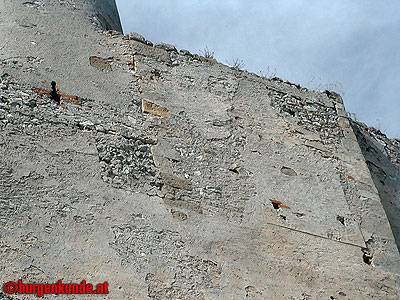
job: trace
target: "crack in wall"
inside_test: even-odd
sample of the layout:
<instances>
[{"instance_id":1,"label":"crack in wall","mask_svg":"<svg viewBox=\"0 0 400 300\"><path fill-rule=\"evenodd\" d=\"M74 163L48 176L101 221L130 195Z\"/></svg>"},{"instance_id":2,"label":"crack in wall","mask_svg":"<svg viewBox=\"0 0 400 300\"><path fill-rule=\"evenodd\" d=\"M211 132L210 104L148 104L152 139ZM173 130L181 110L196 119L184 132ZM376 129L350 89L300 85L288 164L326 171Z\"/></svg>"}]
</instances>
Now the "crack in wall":
<instances>
[{"instance_id":1,"label":"crack in wall","mask_svg":"<svg viewBox=\"0 0 400 300\"><path fill-rule=\"evenodd\" d=\"M361 249L365 249L365 247L355 244L347 242L337 240L327 237L312 233L289 227L282 225L269 222L266 222L266 224L274 226L279 227L293 231L319 238L332 241L333 242L334 242L351 246L356 247Z\"/></svg>"}]
</instances>

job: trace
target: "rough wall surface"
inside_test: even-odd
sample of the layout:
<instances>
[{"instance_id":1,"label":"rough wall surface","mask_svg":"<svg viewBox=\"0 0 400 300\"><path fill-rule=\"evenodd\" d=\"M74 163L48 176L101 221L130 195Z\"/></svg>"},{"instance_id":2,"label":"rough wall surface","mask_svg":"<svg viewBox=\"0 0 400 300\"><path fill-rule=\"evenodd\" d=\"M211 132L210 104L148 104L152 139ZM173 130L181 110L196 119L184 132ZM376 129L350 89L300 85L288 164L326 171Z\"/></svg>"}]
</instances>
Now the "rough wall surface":
<instances>
[{"instance_id":1,"label":"rough wall surface","mask_svg":"<svg viewBox=\"0 0 400 300\"><path fill-rule=\"evenodd\" d=\"M94 2L94 6L97 12L93 19L97 18L103 28L107 30L113 30L117 31L122 32L122 28L116 4L114 0L92 0L88 2Z\"/></svg>"},{"instance_id":2,"label":"rough wall surface","mask_svg":"<svg viewBox=\"0 0 400 300\"><path fill-rule=\"evenodd\" d=\"M400 250L400 139L395 139L389 140L386 136L379 131L373 128L369 128L365 125L361 123L352 121L352 126L355 133L373 180L380 196L381 202L384 208L392 229L398 249Z\"/></svg>"},{"instance_id":3,"label":"rough wall surface","mask_svg":"<svg viewBox=\"0 0 400 300\"><path fill-rule=\"evenodd\" d=\"M366 145L377 138L358 144L365 132L348 121L340 95L328 92L316 92L282 80L262 78L174 48L166 44L153 45L135 34L129 39L116 32L102 32L91 25L86 11L73 10L73 1L48 1L41 7L25 7L21 3L0 2L1 12L17 7L27 12L32 8L32 26L18 26L19 10L1 20L2 50L0 60L0 281L49 282L109 282L109 299L282 299L289 300L332 299L399 299L399 255L392 231L396 233L396 219L388 214L387 201L396 201L396 169L387 171L382 159L396 156L395 146L392 156L374 156L378 162L365 158ZM384 200L371 168L372 162L386 173L391 196ZM71 19L86 25L65 40L56 38ZM50 84L54 80L58 83L60 104L51 97ZM30 295L10 295L0 292L0 299L31 299ZM68 18L59 17L57 28L51 21L55 11L63 10ZM47 295L49 299L70 299L68 295ZM102 296L84 296L98 299Z\"/></svg>"},{"instance_id":4,"label":"rough wall surface","mask_svg":"<svg viewBox=\"0 0 400 300\"><path fill-rule=\"evenodd\" d=\"M120 97L129 98L129 89L130 77L120 72L108 73L98 76L98 71L89 65L89 56L98 56L106 58L113 56L113 51L105 41L105 37L95 33L103 26L117 31L121 29L119 19L108 21L106 26L103 20L109 20L106 14L117 15L115 4L113 0L96 1L92 0L81 1L69 0L64 1L56 0L24 1L4 0L0 2L0 25L2 29L0 44L0 58L8 68L8 73L20 81L35 87L48 87L50 81L56 81L65 93L77 93L81 96L110 101ZM47 81L47 85L42 82ZM114 6L115 10L111 10Z\"/></svg>"}]
</instances>

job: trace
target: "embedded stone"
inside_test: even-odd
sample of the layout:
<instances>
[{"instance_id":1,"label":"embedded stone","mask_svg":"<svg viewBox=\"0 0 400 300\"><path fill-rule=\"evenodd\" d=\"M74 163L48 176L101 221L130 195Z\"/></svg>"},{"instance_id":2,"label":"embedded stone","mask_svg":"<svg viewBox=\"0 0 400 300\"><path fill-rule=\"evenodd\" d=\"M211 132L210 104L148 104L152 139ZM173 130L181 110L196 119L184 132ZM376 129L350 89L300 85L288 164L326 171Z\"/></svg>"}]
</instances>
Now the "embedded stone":
<instances>
[{"instance_id":1,"label":"embedded stone","mask_svg":"<svg viewBox=\"0 0 400 300\"><path fill-rule=\"evenodd\" d=\"M91 66L99 70L104 71L110 71L112 70L110 62L106 59L99 57L95 56L91 56L90 58L89 56L89 62Z\"/></svg>"},{"instance_id":2,"label":"embedded stone","mask_svg":"<svg viewBox=\"0 0 400 300\"><path fill-rule=\"evenodd\" d=\"M286 175L291 176L297 176L297 173L292 169L288 167L283 166L281 169L281 172Z\"/></svg>"},{"instance_id":3,"label":"embedded stone","mask_svg":"<svg viewBox=\"0 0 400 300\"><path fill-rule=\"evenodd\" d=\"M135 32L129 32L128 36L129 38L129 39L133 40L143 43L147 42L146 41L146 39L141 35Z\"/></svg>"},{"instance_id":4,"label":"embedded stone","mask_svg":"<svg viewBox=\"0 0 400 300\"><path fill-rule=\"evenodd\" d=\"M170 117L170 113L167 109L163 107L145 100L142 100L142 112L145 113L151 114L159 117L168 118Z\"/></svg>"},{"instance_id":5,"label":"embedded stone","mask_svg":"<svg viewBox=\"0 0 400 300\"><path fill-rule=\"evenodd\" d=\"M176 47L170 44L164 43L156 43L155 45L155 49L156 48L162 49L168 51L173 51L177 52L177 51Z\"/></svg>"}]
</instances>

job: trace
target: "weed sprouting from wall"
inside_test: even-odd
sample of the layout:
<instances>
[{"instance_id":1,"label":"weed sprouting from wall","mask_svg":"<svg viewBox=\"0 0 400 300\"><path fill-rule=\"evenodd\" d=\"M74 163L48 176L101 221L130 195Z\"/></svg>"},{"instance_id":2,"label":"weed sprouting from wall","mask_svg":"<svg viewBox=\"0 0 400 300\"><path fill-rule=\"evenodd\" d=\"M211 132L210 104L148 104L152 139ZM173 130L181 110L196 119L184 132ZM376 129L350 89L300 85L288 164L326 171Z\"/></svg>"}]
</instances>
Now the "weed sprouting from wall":
<instances>
[{"instance_id":1,"label":"weed sprouting from wall","mask_svg":"<svg viewBox=\"0 0 400 300\"><path fill-rule=\"evenodd\" d=\"M258 74L262 77L270 79L276 77L277 69L275 68L272 70L268 65L265 71L259 71Z\"/></svg>"},{"instance_id":2,"label":"weed sprouting from wall","mask_svg":"<svg viewBox=\"0 0 400 300\"><path fill-rule=\"evenodd\" d=\"M236 70L243 70L245 66L245 64L243 60L239 60L238 58L235 59L231 61L232 62L226 61L228 65L233 66L231 67L235 69Z\"/></svg>"},{"instance_id":3,"label":"weed sprouting from wall","mask_svg":"<svg viewBox=\"0 0 400 300\"><path fill-rule=\"evenodd\" d=\"M210 58L213 59L215 58L214 53L213 51L209 50L208 46L206 46L203 50L199 50L200 54L206 58Z\"/></svg>"},{"instance_id":4,"label":"weed sprouting from wall","mask_svg":"<svg viewBox=\"0 0 400 300\"><path fill-rule=\"evenodd\" d=\"M312 77L308 83L307 84L311 89L318 90L324 90L333 91L341 95L342 96L344 96L344 90L343 85L339 82L337 82L323 83L321 78L314 76L312 76Z\"/></svg>"}]
</instances>

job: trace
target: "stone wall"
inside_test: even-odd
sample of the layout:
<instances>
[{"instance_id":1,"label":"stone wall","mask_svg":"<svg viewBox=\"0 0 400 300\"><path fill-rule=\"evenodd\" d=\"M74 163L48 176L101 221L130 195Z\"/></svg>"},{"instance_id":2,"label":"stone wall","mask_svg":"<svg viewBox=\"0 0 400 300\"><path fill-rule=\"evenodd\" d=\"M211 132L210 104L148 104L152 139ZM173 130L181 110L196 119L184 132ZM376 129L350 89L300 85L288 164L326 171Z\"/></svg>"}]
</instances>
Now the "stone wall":
<instances>
[{"instance_id":1,"label":"stone wall","mask_svg":"<svg viewBox=\"0 0 400 300\"><path fill-rule=\"evenodd\" d=\"M368 127L364 124L353 121L352 126L371 174L372 178L377 189L383 206L390 223L396 242L398 248L400 249L400 139L388 139L381 131Z\"/></svg>"},{"instance_id":2,"label":"stone wall","mask_svg":"<svg viewBox=\"0 0 400 300\"><path fill-rule=\"evenodd\" d=\"M119 15L115 1L115 0L92 0L92 2L94 1L94 7L96 8L97 12L94 17L96 17L102 26L105 30L113 30L117 31L122 32L122 28Z\"/></svg>"},{"instance_id":3,"label":"stone wall","mask_svg":"<svg viewBox=\"0 0 400 300\"><path fill-rule=\"evenodd\" d=\"M18 3L14 6L26 13L32 9L32 26L14 26L13 20L23 20L21 11L13 12L10 4L0 4L16 15L5 19L0 34L11 42L0 45L9 52L0 57L0 281L49 282L109 282L109 299L282 299L286 300L337 299L399 299L399 255L394 236L397 216L388 214L388 202L396 200L396 170L386 168L397 168L395 141L388 141L371 129L349 122L340 96L330 92L317 92L277 78L267 79L164 44L154 44L137 34L125 36L118 32L98 30L85 15L73 10L73 1L61 1L58 6L45 6L47 12L57 12L59 27L52 27L51 15ZM57 38L57 33L75 17L78 24L75 34L67 33L68 39ZM6 295L2 290L0 299L25 299L24 295ZM49 299L70 299L68 295L48 295ZM375 153L372 158L365 158L365 151ZM51 81L56 81L57 90L52 92ZM387 190L376 184L382 178ZM379 146L380 139L387 144ZM388 198L381 197L386 190Z\"/></svg>"},{"instance_id":4,"label":"stone wall","mask_svg":"<svg viewBox=\"0 0 400 300\"><path fill-rule=\"evenodd\" d=\"M119 18L111 16L118 16L114 0L88 0L84 1L66 0L41 0L39 1L1 1L0 6L0 11L2 31L0 33L0 59L8 68L8 73L20 81L35 87L45 88L49 85L42 82L56 81L65 93L77 93L84 97L90 97L105 100L115 99L126 93L129 98L129 77L117 72L105 74L98 76L98 70L91 67L89 58L93 56L109 58L113 56L112 45L106 42L107 38L101 34L103 28L111 28L121 32ZM110 87L105 89L106 84Z\"/></svg>"}]
</instances>

